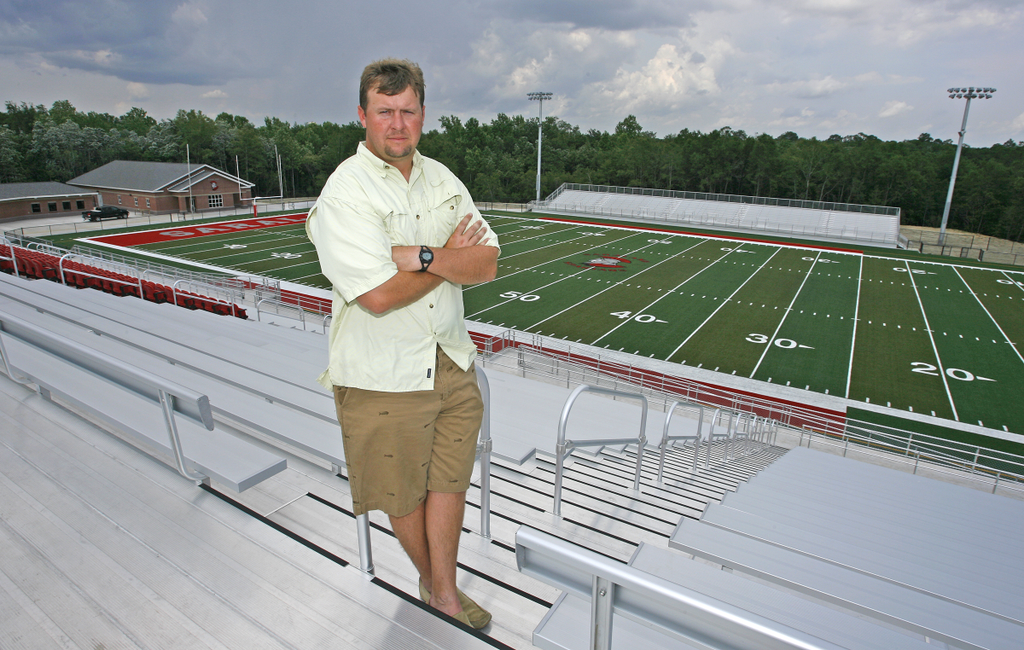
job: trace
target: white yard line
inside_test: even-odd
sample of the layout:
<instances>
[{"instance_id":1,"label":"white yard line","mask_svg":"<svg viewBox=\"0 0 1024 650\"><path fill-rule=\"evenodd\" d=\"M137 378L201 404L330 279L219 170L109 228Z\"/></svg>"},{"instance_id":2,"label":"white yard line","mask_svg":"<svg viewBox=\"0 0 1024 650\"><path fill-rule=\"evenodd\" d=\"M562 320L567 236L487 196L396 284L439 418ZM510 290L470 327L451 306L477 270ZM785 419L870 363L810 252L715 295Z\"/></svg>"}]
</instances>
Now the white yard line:
<instances>
[{"instance_id":1,"label":"white yard line","mask_svg":"<svg viewBox=\"0 0 1024 650\"><path fill-rule=\"evenodd\" d=\"M863 275L863 264L864 256L861 256L859 268L857 293L855 305L854 324L851 340L850 353L846 385L845 398L849 399L849 394L852 377L852 372L857 330L859 319L859 305Z\"/></svg>"},{"instance_id":2,"label":"white yard line","mask_svg":"<svg viewBox=\"0 0 1024 650\"><path fill-rule=\"evenodd\" d=\"M808 269L800 286L787 307L775 330L766 345L758 361L748 377L753 378L778 335L778 333L791 312L795 303L812 273L821 255L820 250L814 260Z\"/></svg>"},{"instance_id":3,"label":"white yard line","mask_svg":"<svg viewBox=\"0 0 1024 650\"><path fill-rule=\"evenodd\" d=\"M545 285L540 286L530 290L531 291L539 291L544 289L555 285L563 281L568 279L573 278L586 272L595 269L589 268L584 268L577 272L557 279ZM466 316L467 320L468 319L472 318L489 310L493 309L497 307L502 306L519 299L518 295L517 297L509 299L503 302L497 303L483 310L477 312L473 314ZM623 283L628 279L631 279L636 276L629 276L631 277L622 280L622 281L615 283L599 292L590 296L582 301L572 306L574 307L583 302L603 293ZM526 332L530 328L535 327L540 324L559 314L554 314L532 325L527 326L521 329ZM627 255L635 254L653 246L653 244L649 244L646 246L644 246L625 253ZM527 271L531 269L524 269L508 276L503 276L502 280L503 279L510 277L518 273ZM662 262L658 262L653 265L647 269L636 274L638 275L661 263ZM542 266L547 264L553 261L557 261L565 258L557 258L556 260L552 260L543 264L536 266ZM569 257L581 254L582 253L575 253L564 257ZM693 247L690 249L686 249L686 250L679 253L680 254L687 251L692 249ZM562 310L562 312L557 312L560 314L567 310ZM672 258L666 258L665 262L666 261ZM629 237L625 237L621 239L625 239ZM474 285L477 286L484 286L482 285ZM698 242L695 246L700 244ZM614 240L617 241L622 241L620 240ZM568 308L571 309L572 307Z\"/></svg>"},{"instance_id":4,"label":"white yard line","mask_svg":"<svg viewBox=\"0 0 1024 650\"><path fill-rule=\"evenodd\" d=\"M721 305L713 311L701 325L694 329L690 334L671 354L666 357L666 360L670 360L683 346L715 316L749 281L783 249L783 247L777 247L774 253L762 263L758 270L750 275L729 297L723 300Z\"/></svg>"},{"instance_id":5,"label":"white yard line","mask_svg":"<svg viewBox=\"0 0 1024 650\"><path fill-rule=\"evenodd\" d=\"M928 320L921 298L916 286L913 276L914 274L909 265L909 261L904 260L904 264L915 292L926 330L929 336L940 375L954 416L954 420L959 421L959 417L951 394L946 376L945 370L938 352L933 331Z\"/></svg>"},{"instance_id":6,"label":"white yard line","mask_svg":"<svg viewBox=\"0 0 1024 650\"><path fill-rule=\"evenodd\" d=\"M992 322L1004 338L1007 343L1009 343L1019 359L1024 363L1024 357L1017 348L1015 343L1011 341L1008 336L985 306L980 299L956 268L953 269L964 284L964 285L989 317Z\"/></svg>"},{"instance_id":7,"label":"white yard line","mask_svg":"<svg viewBox=\"0 0 1024 650\"><path fill-rule=\"evenodd\" d=\"M616 243L628 238L629 234L624 237L607 242L602 243L586 250L574 252L567 255L542 262L532 267L524 268L504 276L498 279L503 280L514 276L518 274L527 272L545 265L589 252L595 248L612 243ZM511 259L519 255L528 254L543 250L550 247L558 246L565 243L575 241L584 237L582 237L572 238L512 255L500 257L499 262ZM490 283L480 283L463 289L469 291L481 287L486 286ZM527 241L534 238L529 238L519 241ZM579 274L577 273L566 277L572 277ZM487 309L489 309L499 305L495 305Z\"/></svg>"}]
</instances>

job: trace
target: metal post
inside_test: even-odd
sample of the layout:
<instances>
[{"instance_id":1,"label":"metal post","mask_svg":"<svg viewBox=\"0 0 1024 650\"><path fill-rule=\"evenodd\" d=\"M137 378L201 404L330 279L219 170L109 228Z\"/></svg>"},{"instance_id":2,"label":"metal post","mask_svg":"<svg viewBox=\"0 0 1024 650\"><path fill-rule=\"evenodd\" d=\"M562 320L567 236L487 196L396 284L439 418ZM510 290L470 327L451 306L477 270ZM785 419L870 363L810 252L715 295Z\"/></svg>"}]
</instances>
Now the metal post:
<instances>
[{"instance_id":1,"label":"metal post","mask_svg":"<svg viewBox=\"0 0 1024 650\"><path fill-rule=\"evenodd\" d=\"M967 98L965 108L951 175L941 223L938 244L944 247L946 229L956 177L962 149L971 99L975 98L984 99L991 98L996 89L992 88L981 88L970 87L966 88L951 88L947 90L951 99Z\"/></svg>"},{"instance_id":2,"label":"metal post","mask_svg":"<svg viewBox=\"0 0 1024 650\"><path fill-rule=\"evenodd\" d=\"M359 553L360 570L369 577L375 576L375 570L373 565L368 515L365 513L356 517L357 537L358 541Z\"/></svg>"},{"instance_id":3,"label":"metal post","mask_svg":"<svg viewBox=\"0 0 1024 650\"><path fill-rule=\"evenodd\" d=\"M615 586L609 579L594 575L592 585L591 640L590 646L592 650L610 650L611 646L612 626L613 598Z\"/></svg>"},{"instance_id":4,"label":"metal post","mask_svg":"<svg viewBox=\"0 0 1024 650\"><path fill-rule=\"evenodd\" d=\"M542 114L543 102L546 99L551 99L553 93L547 92L532 92L528 94L528 100L539 100L538 144L537 172L536 181L536 201L539 202L541 197L541 161L543 112Z\"/></svg>"}]
</instances>

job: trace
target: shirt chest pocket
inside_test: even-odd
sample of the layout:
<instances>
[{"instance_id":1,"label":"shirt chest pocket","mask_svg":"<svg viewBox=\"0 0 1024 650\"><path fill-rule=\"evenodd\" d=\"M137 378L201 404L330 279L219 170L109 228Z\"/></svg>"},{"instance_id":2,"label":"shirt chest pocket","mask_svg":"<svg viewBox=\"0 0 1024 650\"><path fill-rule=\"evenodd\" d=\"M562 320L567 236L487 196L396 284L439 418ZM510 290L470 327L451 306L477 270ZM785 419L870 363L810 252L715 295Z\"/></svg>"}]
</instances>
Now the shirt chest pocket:
<instances>
[{"instance_id":1,"label":"shirt chest pocket","mask_svg":"<svg viewBox=\"0 0 1024 650\"><path fill-rule=\"evenodd\" d=\"M421 231L428 246L443 246L454 231L461 218L460 207L463 198L456 185L448 180L443 180L432 185L430 195L428 199L427 218L421 227Z\"/></svg>"}]
</instances>

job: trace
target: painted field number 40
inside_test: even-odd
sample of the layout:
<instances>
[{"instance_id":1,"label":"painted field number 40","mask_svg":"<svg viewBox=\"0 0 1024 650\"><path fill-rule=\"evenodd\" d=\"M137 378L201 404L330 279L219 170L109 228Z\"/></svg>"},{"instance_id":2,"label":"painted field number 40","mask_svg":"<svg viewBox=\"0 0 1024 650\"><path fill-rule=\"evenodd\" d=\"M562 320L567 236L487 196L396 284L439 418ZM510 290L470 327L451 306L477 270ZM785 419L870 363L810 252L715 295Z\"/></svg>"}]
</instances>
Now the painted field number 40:
<instances>
[{"instance_id":1,"label":"painted field number 40","mask_svg":"<svg viewBox=\"0 0 1024 650\"><path fill-rule=\"evenodd\" d=\"M952 368L945 368L945 374L951 378L963 381L975 381L973 380L995 382L996 380L975 375L967 370ZM924 362L912 362L912 371L931 376L940 376L938 369L935 365Z\"/></svg>"},{"instance_id":2,"label":"painted field number 40","mask_svg":"<svg viewBox=\"0 0 1024 650\"><path fill-rule=\"evenodd\" d=\"M612 312L609 314L624 320L627 319L631 319L641 323L667 323L667 321L659 319L652 315L648 314L640 314L633 316L633 312L629 311L622 311L618 312Z\"/></svg>"}]
</instances>

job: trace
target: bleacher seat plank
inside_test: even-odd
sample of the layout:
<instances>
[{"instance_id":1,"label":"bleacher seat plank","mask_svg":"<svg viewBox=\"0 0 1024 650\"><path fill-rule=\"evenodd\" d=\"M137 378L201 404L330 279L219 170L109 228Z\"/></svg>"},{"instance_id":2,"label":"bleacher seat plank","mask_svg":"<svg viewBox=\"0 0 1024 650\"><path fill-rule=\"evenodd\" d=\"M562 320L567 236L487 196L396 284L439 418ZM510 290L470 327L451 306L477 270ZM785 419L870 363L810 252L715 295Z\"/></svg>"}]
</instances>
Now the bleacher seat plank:
<instances>
[{"instance_id":1,"label":"bleacher seat plank","mask_svg":"<svg viewBox=\"0 0 1024 650\"><path fill-rule=\"evenodd\" d=\"M10 337L5 337L5 344L13 366L20 368L30 368L34 380L75 407L98 418L142 444L173 458L173 450L167 436L162 412L158 405L59 358ZM239 492L286 469L286 460L224 432L207 430L185 418L175 418L184 455L196 469Z\"/></svg>"},{"instance_id":2,"label":"bleacher seat plank","mask_svg":"<svg viewBox=\"0 0 1024 650\"><path fill-rule=\"evenodd\" d=\"M1024 627L961 605L857 571L843 567L708 524L696 521L683 521L674 539L673 547L741 573L790 589L960 648L985 648L993 650L1017 650L1024 635Z\"/></svg>"}]
</instances>

